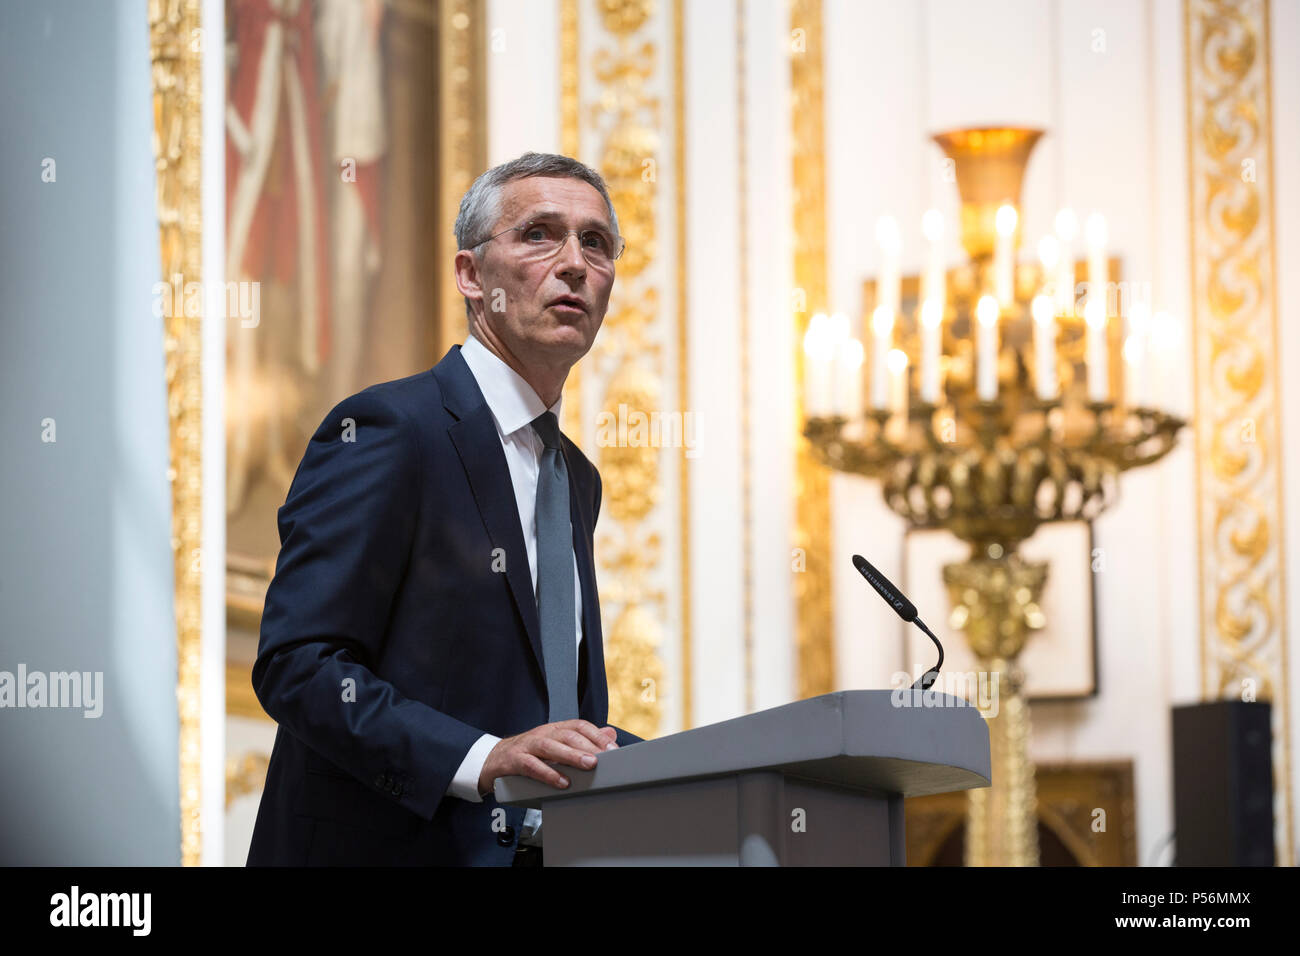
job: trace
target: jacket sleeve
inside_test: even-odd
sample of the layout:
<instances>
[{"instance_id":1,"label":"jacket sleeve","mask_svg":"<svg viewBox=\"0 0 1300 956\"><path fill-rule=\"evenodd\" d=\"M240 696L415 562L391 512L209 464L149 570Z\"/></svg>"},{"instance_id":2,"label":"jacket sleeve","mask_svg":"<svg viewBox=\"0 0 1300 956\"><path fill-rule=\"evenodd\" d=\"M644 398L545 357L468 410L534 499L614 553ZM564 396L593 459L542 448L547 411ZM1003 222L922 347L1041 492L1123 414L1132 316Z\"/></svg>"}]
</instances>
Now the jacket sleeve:
<instances>
[{"instance_id":1,"label":"jacket sleeve","mask_svg":"<svg viewBox=\"0 0 1300 956\"><path fill-rule=\"evenodd\" d=\"M616 731L616 742L620 748L643 741L643 739L623 729L611 724Z\"/></svg>"},{"instance_id":2,"label":"jacket sleeve","mask_svg":"<svg viewBox=\"0 0 1300 956\"><path fill-rule=\"evenodd\" d=\"M421 498L421 466L413 424L373 390L348 397L327 415L310 442L277 518L281 545L274 576L267 593L252 684L266 712L307 746L372 789L385 794L422 818L431 819L464 757L483 732L403 694L371 669L382 653L391 607L409 565Z\"/></svg>"}]
</instances>

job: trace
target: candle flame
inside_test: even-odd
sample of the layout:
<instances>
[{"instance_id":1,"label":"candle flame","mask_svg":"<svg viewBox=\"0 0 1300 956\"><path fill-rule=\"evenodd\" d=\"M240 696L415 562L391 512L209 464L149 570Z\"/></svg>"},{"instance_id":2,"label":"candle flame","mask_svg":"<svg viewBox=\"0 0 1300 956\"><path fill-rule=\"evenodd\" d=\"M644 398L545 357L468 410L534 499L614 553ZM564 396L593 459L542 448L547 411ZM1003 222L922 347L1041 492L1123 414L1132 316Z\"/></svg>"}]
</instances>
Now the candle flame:
<instances>
[{"instance_id":1,"label":"candle flame","mask_svg":"<svg viewBox=\"0 0 1300 956\"><path fill-rule=\"evenodd\" d=\"M804 337L803 343L805 354L810 359L828 359L833 355L834 345L831 336L828 317L823 313L816 313L811 318Z\"/></svg>"},{"instance_id":2,"label":"candle flame","mask_svg":"<svg viewBox=\"0 0 1300 956\"><path fill-rule=\"evenodd\" d=\"M889 252L898 252L901 246L901 235L897 221L891 215L883 215L877 220L875 233L877 240L883 249Z\"/></svg>"},{"instance_id":3,"label":"candle flame","mask_svg":"<svg viewBox=\"0 0 1300 956\"><path fill-rule=\"evenodd\" d=\"M1088 324L1094 327L1104 327L1107 321L1106 307L1104 297L1090 297L1085 306L1085 318Z\"/></svg>"},{"instance_id":4,"label":"candle flame","mask_svg":"<svg viewBox=\"0 0 1300 956\"><path fill-rule=\"evenodd\" d=\"M891 334L894 323L894 317L892 311L884 305L880 305L874 309L872 319L872 328L876 335L881 336Z\"/></svg>"},{"instance_id":5,"label":"candle flame","mask_svg":"<svg viewBox=\"0 0 1300 956\"><path fill-rule=\"evenodd\" d=\"M929 328L935 328L942 322L942 308L940 302L935 299L928 299L922 304L921 313L921 320L924 325Z\"/></svg>"},{"instance_id":6,"label":"candle flame","mask_svg":"<svg viewBox=\"0 0 1300 956\"><path fill-rule=\"evenodd\" d=\"M1049 235L1042 238L1038 245L1038 251L1040 262L1045 270L1054 270L1059 262L1060 252L1060 244L1056 238Z\"/></svg>"},{"instance_id":7,"label":"candle flame","mask_svg":"<svg viewBox=\"0 0 1300 956\"><path fill-rule=\"evenodd\" d=\"M922 228L925 238L931 242L937 242L942 238L944 229L944 222L942 214L936 209L930 209L922 216Z\"/></svg>"},{"instance_id":8,"label":"candle flame","mask_svg":"<svg viewBox=\"0 0 1300 956\"><path fill-rule=\"evenodd\" d=\"M1018 222L1018 214L1014 206L1005 203L997 211L995 219L995 226L998 234L1003 237L1014 235Z\"/></svg>"},{"instance_id":9,"label":"candle flame","mask_svg":"<svg viewBox=\"0 0 1300 956\"><path fill-rule=\"evenodd\" d=\"M857 367L862 365L865 353L863 345L861 341L855 338L849 338L841 346L840 356L842 361L851 367Z\"/></svg>"},{"instance_id":10,"label":"candle flame","mask_svg":"<svg viewBox=\"0 0 1300 956\"><path fill-rule=\"evenodd\" d=\"M1040 325L1046 325L1055 318L1055 305L1053 299L1049 296L1040 294L1032 299L1031 310L1034 319Z\"/></svg>"},{"instance_id":11,"label":"candle flame","mask_svg":"<svg viewBox=\"0 0 1300 956\"><path fill-rule=\"evenodd\" d=\"M1059 210L1055 218L1055 229L1057 237L1064 242L1072 241L1076 237L1078 230L1078 222L1077 217L1073 210L1067 207Z\"/></svg>"},{"instance_id":12,"label":"candle flame","mask_svg":"<svg viewBox=\"0 0 1300 956\"><path fill-rule=\"evenodd\" d=\"M979 322L986 326L991 326L997 323L999 315L999 307L997 301L993 296L985 295L979 299L976 309L976 315Z\"/></svg>"}]
</instances>

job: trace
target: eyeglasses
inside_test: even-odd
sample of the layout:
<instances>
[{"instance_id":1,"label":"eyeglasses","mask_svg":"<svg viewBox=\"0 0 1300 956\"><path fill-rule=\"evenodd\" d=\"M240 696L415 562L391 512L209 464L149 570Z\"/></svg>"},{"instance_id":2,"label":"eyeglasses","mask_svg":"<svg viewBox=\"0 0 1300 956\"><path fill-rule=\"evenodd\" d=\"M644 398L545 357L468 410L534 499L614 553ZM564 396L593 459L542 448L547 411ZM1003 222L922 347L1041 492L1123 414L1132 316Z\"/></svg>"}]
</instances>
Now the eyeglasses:
<instances>
[{"instance_id":1,"label":"eyeglasses","mask_svg":"<svg viewBox=\"0 0 1300 956\"><path fill-rule=\"evenodd\" d=\"M567 241L568 235L578 235L580 249L589 264L596 268L609 268L621 255L625 247L625 239L604 229L564 230L558 222L544 219L533 219L472 244L471 249L511 232L518 233L519 240L515 245L525 259L536 261L549 258L557 254Z\"/></svg>"}]
</instances>

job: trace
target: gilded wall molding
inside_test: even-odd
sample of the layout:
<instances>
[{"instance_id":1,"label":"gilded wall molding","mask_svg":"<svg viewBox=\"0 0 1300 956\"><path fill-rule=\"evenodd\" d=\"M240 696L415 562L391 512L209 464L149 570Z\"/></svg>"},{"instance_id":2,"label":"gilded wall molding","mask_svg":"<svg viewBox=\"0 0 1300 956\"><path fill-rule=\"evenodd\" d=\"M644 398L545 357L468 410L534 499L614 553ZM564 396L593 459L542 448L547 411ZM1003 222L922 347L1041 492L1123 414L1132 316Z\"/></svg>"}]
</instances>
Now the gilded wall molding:
<instances>
[{"instance_id":1,"label":"gilded wall molding","mask_svg":"<svg viewBox=\"0 0 1300 956\"><path fill-rule=\"evenodd\" d=\"M181 313L164 317L165 372L169 426L169 476L172 492L172 536L175 614L177 623L181 865L195 866L201 863L200 694L202 499L202 382L201 378L202 322L194 320ZM151 0L148 7L155 141L157 208L160 230L161 276L170 281L179 274L185 284L202 281L201 190L201 63L200 0Z\"/></svg>"},{"instance_id":2,"label":"gilded wall molding","mask_svg":"<svg viewBox=\"0 0 1300 956\"><path fill-rule=\"evenodd\" d=\"M560 0L560 148L594 165L605 179L627 244L601 333L578 378L572 374L566 386L566 411L590 414L591 409L612 420L631 412L671 414L674 402L686 410L686 372L684 235L684 163L681 134L684 89L681 60L682 5L674 0L665 8L651 0ZM671 548L680 548L678 595L682 619L682 686L671 687L673 699L683 703L683 726L689 726L690 601L688 504L685 463L674 476L671 457L683 451L654 442L602 440L589 452L602 474L604 492L596 543L611 719L644 738L660 734L664 719L662 696L669 690L660 653L673 611L667 588ZM681 484L676 515L664 501L674 479ZM566 417L575 434L591 434L590 422ZM672 111L674 140L667 139L665 100ZM675 214L677 235L667 235L663 224Z\"/></svg>"},{"instance_id":3,"label":"gilded wall molding","mask_svg":"<svg viewBox=\"0 0 1300 956\"><path fill-rule=\"evenodd\" d=\"M828 268L826 250L826 224L823 31L822 0L790 0L790 34L793 203L792 215L795 342L801 344L811 315L828 309ZM803 699L834 691L835 683L830 555L831 533L828 471L816 462L801 431L804 364L802 347L795 349L795 523L792 562L792 582L796 603L797 699Z\"/></svg>"},{"instance_id":4,"label":"gilded wall molding","mask_svg":"<svg viewBox=\"0 0 1300 956\"><path fill-rule=\"evenodd\" d=\"M269 766L269 755L255 751L248 751L237 757L228 757L225 764L225 791L224 806L227 811L238 798L252 794L260 795L264 784Z\"/></svg>"},{"instance_id":5,"label":"gilded wall molding","mask_svg":"<svg viewBox=\"0 0 1300 956\"><path fill-rule=\"evenodd\" d=\"M1282 438L1276 286L1269 11L1268 0L1185 0L1185 48L1193 330L1195 362L1195 414L1202 698L1272 700L1277 856L1289 864L1294 853L1285 592Z\"/></svg>"},{"instance_id":6,"label":"gilded wall molding","mask_svg":"<svg viewBox=\"0 0 1300 956\"><path fill-rule=\"evenodd\" d=\"M438 44L438 128L440 136L436 160L439 172L438 239L433 254L440 293L438 358L468 335L464 301L456 287L451 266L455 253L454 224L462 196L487 166L486 132L485 19L485 0L435 0Z\"/></svg>"}]
</instances>

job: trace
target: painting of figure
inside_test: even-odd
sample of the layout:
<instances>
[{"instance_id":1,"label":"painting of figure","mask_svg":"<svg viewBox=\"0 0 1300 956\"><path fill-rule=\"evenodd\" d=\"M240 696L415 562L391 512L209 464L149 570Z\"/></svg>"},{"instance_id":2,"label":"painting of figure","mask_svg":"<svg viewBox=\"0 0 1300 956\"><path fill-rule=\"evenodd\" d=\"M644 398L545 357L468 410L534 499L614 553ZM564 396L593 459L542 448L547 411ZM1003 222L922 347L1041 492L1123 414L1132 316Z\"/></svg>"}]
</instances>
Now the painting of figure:
<instances>
[{"instance_id":1,"label":"painting of figure","mask_svg":"<svg viewBox=\"0 0 1300 956\"><path fill-rule=\"evenodd\" d=\"M438 0L227 0L225 46L226 274L257 306L252 316L232 315L227 322L226 419L227 564L232 656L249 640L255 642L257 617L280 543L275 519L310 436L334 404L368 384L402 377L433 366L445 332L436 313L444 277L431 267L439 230L449 226L456 210L440 209L437 177L440 146Z\"/></svg>"}]
</instances>

